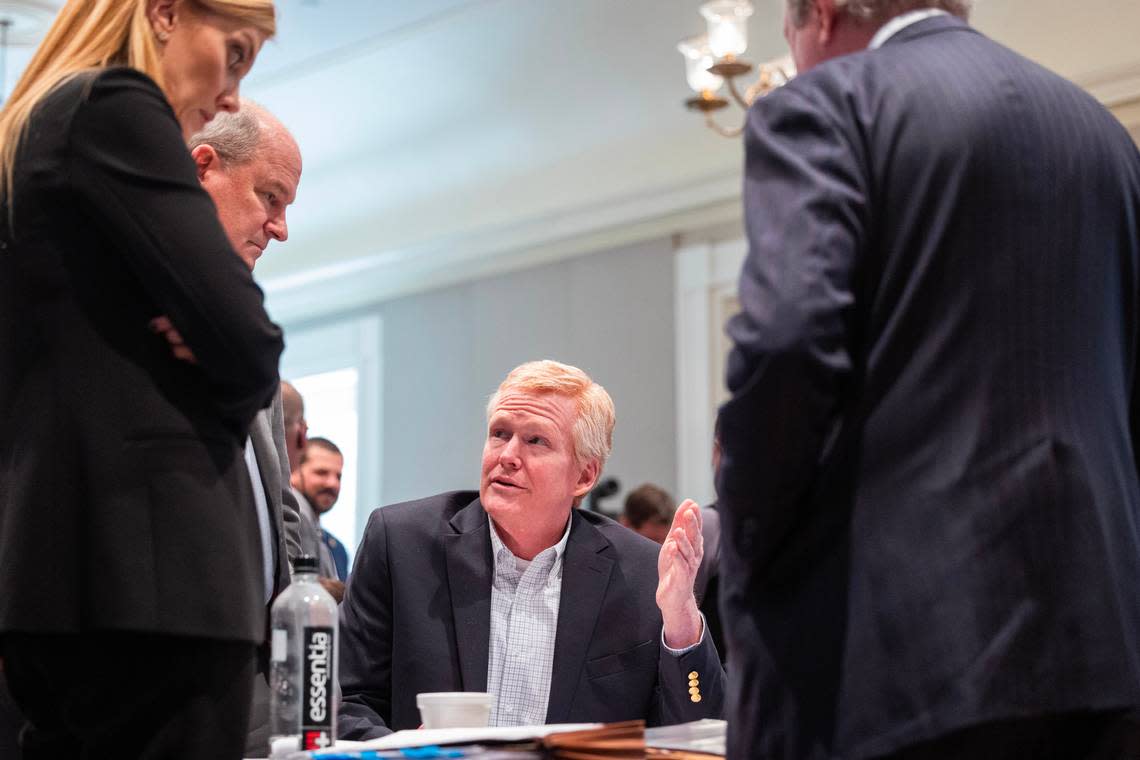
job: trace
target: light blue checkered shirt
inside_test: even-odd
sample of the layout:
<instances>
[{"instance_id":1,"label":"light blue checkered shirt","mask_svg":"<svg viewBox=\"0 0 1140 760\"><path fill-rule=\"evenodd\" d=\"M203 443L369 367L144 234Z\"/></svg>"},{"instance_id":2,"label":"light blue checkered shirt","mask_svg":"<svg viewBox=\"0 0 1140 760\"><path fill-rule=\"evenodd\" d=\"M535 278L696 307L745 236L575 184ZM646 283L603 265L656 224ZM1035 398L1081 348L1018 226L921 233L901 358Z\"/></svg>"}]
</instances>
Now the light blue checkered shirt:
<instances>
[{"instance_id":1,"label":"light blue checkered shirt","mask_svg":"<svg viewBox=\"0 0 1140 760\"><path fill-rule=\"evenodd\" d=\"M492 520L490 526L494 568L492 594L487 690L494 697L489 726L513 726L545 723L548 706L562 583L563 558L568 541L571 521L569 519L561 541L541 552L530 562L517 558L503 543Z\"/></svg>"}]
</instances>

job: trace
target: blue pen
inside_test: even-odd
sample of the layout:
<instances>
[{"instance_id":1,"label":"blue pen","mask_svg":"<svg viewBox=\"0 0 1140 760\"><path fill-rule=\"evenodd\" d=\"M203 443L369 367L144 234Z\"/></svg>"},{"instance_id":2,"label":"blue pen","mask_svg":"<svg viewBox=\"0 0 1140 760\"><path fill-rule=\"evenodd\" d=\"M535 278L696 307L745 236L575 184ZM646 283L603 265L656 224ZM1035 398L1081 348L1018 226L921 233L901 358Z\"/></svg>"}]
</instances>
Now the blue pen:
<instances>
[{"instance_id":1,"label":"blue pen","mask_svg":"<svg viewBox=\"0 0 1140 760\"><path fill-rule=\"evenodd\" d=\"M319 760L387 760L391 758L402 757L412 760L438 760L442 758L461 758L466 755L461 749L446 749L433 745L424 747L408 748L395 751L391 750L384 751L366 750L331 753L323 753L318 756Z\"/></svg>"}]
</instances>

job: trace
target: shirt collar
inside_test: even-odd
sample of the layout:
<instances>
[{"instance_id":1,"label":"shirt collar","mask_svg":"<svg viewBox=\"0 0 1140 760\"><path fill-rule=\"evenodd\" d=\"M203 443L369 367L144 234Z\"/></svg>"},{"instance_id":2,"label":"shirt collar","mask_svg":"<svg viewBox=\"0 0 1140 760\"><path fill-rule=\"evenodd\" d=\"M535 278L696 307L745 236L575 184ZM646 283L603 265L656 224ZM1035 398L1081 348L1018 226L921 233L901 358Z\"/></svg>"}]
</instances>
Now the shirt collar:
<instances>
[{"instance_id":1,"label":"shirt collar","mask_svg":"<svg viewBox=\"0 0 1140 760\"><path fill-rule=\"evenodd\" d=\"M505 552L517 561L521 560L509 550L498 534L494 520L488 515L494 562L498 564L500 553ZM567 547L572 521L572 514L568 517L566 527L561 538L553 547L555 555L554 558L556 564L562 557Z\"/></svg>"},{"instance_id":2,"label":"shirt collar","mask_svg":"<svg viewBox=\"0 0 1140 760\"><path fill-rule=\"evenodd\" d=\"M936 8L930 8L910 11L894 17L880 28L873 37L868 45L868 49L878 49L889 39L902 30L915 23L939 15L949 15L945 10Z\"/></svg>"}]
</instances>

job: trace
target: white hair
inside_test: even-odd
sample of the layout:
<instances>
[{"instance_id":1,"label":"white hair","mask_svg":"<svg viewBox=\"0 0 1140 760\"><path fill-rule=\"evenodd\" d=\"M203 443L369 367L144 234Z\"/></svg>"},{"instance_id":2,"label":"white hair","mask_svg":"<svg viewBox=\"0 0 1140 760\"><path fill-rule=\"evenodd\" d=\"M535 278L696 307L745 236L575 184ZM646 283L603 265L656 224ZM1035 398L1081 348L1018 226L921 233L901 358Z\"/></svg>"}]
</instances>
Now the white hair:
<instances>
[{"instance_id":1,"label":"white hair","mask_svg":"<svg viewBox=\"0 0 1140 760\"><path fill-rule=\"evenodd\" d=\"M935 8L943 10L967 21L973 4L973 0L835 0L836 7L849 16L865 22L883 22L893 17L912 10ZM798 27L804 23L812 0L787 0L793 23Z\"/></svg>"},{"instance_id":2,"label":"white hair","mask_svg":"<svg viewBox=\"0 0 1140 760\"><path fill-rule=\"evenodd\" d=\"M188 148L192 151L201 145L210 145L224 162L230 162L240 164L249 162L253 159L266 131L277 129L289 134L283 125L263 107L252 101L242 98L240 108L237 112L220 112L188 141Z\"/></svg>"}]
</instances>

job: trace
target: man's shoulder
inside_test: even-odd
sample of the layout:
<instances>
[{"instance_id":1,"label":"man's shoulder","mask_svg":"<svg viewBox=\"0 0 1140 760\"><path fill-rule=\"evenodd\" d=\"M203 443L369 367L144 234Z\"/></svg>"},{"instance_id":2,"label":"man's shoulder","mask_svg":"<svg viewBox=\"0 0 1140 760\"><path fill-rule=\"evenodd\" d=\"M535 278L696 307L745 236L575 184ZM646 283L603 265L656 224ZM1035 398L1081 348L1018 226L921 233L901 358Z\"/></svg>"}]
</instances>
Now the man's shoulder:
<instances>
[{"instance_id":1,"label":"man's shoulder","mask_svg":"<svg viewBox=\"0 0 1140 760\"><path fill-rule=\"evenodd\" d=\"M374 522L382 521L387 527L408 526L433 527L446 524L459 512L474 502L479 497L476 491L450 491L419 499L388 505L374 510L369 520L370 530Z\"/></svg>"},{"instance_id":2,"label":"man's shoulder","mask_svg":"<svg viewBox=\"0 0 1140 760\"><path fill-rule=\"evenodd\" d=\"M272 427L273 413L275 409L272 403L270 405L258 411L255 416L250 425L249 433L251 437L259 435L272 442Z\"/></svg>"},{"instance_id":3,"label":"man's shoulder","mask_svg":"<svg viewBox=\"0 0 1140 760\"><path fill-rule=\"evenodd\" d=\"M579 509L574 511L586 525L597 531L604 540L610 544L619 562L628 564L649 565L656 568L660 545L613 520L599 513Z\"/></svg>"}]
</instances>

